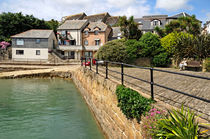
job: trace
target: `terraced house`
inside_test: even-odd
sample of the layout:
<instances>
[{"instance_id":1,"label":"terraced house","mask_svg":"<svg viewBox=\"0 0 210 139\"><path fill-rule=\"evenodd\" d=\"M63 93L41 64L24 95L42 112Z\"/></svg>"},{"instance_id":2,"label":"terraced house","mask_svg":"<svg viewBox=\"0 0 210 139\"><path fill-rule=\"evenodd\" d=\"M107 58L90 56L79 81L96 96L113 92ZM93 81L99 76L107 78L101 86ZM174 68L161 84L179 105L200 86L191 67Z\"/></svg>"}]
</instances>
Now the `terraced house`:
<instances>
[{"instance_id":1,"label":"terraced house","mask_svg":"<svg viewBox=\"0 0 210 139\"><path fill-rule=\"evenodd\" d=\"M59 26L57 34L58 42L59 44L57 48L57 52L62 58L80 60L81 56L92 57L98 49L108 41L109 41L110 35L113 35L111 26L117 23L119 18L118 16L110 16L109 13L104 13L92 15L87 16L85 13L79 13L81 14L77 14L63 17L62 19L63 25Z\"/></svg>"}]
</instances>

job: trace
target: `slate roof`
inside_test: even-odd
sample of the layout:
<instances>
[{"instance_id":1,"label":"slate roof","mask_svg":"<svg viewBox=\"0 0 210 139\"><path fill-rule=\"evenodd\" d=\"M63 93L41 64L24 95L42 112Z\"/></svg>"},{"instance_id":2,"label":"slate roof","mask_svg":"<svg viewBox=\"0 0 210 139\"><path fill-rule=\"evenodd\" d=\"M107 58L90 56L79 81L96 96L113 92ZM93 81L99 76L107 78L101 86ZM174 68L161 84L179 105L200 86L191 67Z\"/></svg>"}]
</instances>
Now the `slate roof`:
<instances>
[{"instance_id":1,"label":"slate roof","mask_svg":"<svg viewBox=\"0 0 210 139\"><path fill-rule=\"evenodd\" d=\"M53 32L53 30L49 30L39 29L32 29L27 31L11 36L11 38L49 38L50 36Z\"/></svg>"},{"instance_id":2,"label":"slate roof","mask_svg":"<svg viewBox=\"0 0 210 139\"><path fill-rule=\"evenodd\" d=\"M112 37L118 37L121 32L120 27L112 27Z\"/></svg>"},{"instance_id":3,"label":"slate roof","mask_svg":"<svg viewBox=\"0 0 210 139\"><path fill-rule=\"evenodd\" d=\"M63 29L72 29L77 30L81 29L84 25L86 25L88 21L86 20L66 20L63 24L58 27L58 30Z\"/></svg>"},{"instance_id":4,"label":"slate roof","mask_svg":"<svg viewBox=\"0 0 210 139\"><path fill-rule=\"evenodd\" d=\"M186 16L190 17L190 15L184 12L178 14L168 17L169 18L175 18L176 19L180 17L186 17Z\"/></svg>"},{"instance_id":5,"label":"slate roof","mask_svg":"<svg viewBox=\"0 0 210 139\"><path fill-rule=\"evenodd\" d=\"M87 16L84 12L82 13L77 14L64 17L66 21L67 20L81 20L86 16Z\"/></svg>"},{"instance_id":6,"label":"slate roof","mask_svg":"<svg viewBox=\"0 0 210 139\"><path fill-rule=\"evenodd\" d=\"M105 22L108 17L110 17L109 13L107 11L106 13L102 13L93 15L85 16L84 19L86 19L90 21L91 22Z\"/></svg>"},{"instance_id":7,"label":"slate roof","mask_svg":"<svg viewBox=\"0 0 210 139\"><path fill-rule=\"evenodd\" d=\"M105 23L108 25L112 26L116 24L116 22L117 24L119 20L119 16L110 16L112 17L108 17Z\"/></svg>"},{"instance_id":8,"label":"slate roof","mask_svg":"<svg viewBox=\"0 0 210 139\"><path fill-rule=\"evenodd\" d=\"M104 23L102 22L90 22L88 26L86 27L89 28L90 33L91 31L95 31L94 30L97 26L100 30L101 31L105 31L108 26Z\"/></svg>"}]
</instances>

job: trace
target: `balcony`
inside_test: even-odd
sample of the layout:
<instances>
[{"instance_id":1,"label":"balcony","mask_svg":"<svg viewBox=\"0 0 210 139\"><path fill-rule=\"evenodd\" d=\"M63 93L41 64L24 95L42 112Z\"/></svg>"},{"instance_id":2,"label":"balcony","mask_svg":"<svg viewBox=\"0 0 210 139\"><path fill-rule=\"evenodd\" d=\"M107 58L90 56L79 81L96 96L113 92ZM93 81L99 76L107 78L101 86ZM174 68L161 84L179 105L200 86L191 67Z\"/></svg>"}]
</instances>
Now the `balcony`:
<instances>
[{"instance_id":1,"label":"balcony","mask_svg":"<svg viewBox=\"0 0 210 139\"><path fill-rule=\"evenodd\" d=\"M64 50L74 51L81 50L79 51L83 50L81 45L59 45L58 48L59 50L66 51Z\"/></svg>"},{"instance_id":2,"label":"balcony","mask_svg":"<svg viewBox=\"0 0 210 139\"><path fill-rule=\"evenodd\" d=\"M89 51L96 51L102 46L98 45L95 45L97 46L84 46L84 50Z\"/></svg>"}]
</instances>

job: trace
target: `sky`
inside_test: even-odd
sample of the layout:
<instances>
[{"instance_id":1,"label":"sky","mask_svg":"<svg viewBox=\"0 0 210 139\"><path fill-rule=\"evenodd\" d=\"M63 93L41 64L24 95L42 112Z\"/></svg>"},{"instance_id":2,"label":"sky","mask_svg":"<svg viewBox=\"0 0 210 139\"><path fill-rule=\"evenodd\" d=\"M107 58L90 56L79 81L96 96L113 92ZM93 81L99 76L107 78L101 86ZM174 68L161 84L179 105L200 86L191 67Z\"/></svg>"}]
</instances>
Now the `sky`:
<instances>
[{"instance_id":1,"label":"sky","mask_svg":"<svg viewBox=\"0 0 210 139\"><path fill-rule=\"evenodd\" d=\"M21 12L24 14L34 15L35 17L46 20L55 19L60 21L63 16L65 16L79 13L84 12L88 15L107 12L114 16L120 16L124 15L129 16L133 15L136 18L141 17L145 15L150 15L163 14L171 16L177 14L181 12L185 12L191 15L194 14L196 15L197 19L201 20L203 23L210 19L210 0L0 0L0 12Z\"/></svg>"}]
</instances>

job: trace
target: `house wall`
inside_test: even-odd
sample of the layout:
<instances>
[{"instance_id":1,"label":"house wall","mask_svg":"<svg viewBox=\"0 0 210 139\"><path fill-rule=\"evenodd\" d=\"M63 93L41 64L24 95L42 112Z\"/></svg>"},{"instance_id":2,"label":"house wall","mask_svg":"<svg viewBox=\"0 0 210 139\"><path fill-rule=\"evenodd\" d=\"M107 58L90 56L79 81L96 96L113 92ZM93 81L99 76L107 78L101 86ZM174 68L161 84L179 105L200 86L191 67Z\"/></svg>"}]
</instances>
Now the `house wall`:
<instances>
[{"instance_id":1,"label":"house wall","mask_svg":"<svg viewBox=\"0 0 210 139\"><path fill-rule=\"evenodd\" d=\"M47 61L48 59L48 48L12 48L12 59L16 61L37 61L42 60ZM16 50L24 50L24 54L22 55L16 55ZM36 55L36 50L40 50L40 55Z\"/></svg>"},{"instance_id":2,"label":"house wall","mask_svg":"<svg viewBox=\"0 0 210 139\"><path fill-rule=\"evenodd\" d=\"M71 34L67 36L69 39L75 39L76 41L76 45L81 45L82 38L81 34L81 30L58 30L57 32L61 34L62 31L69 31L67 32ZM59 36L58 37L59 39Z\"/></svg>"},{"instance_id":3,"label":"house wall","mask_svg":"<svg viewBox=\"0 0 210 139\"><path fill-rule=\"evenodd\" d=\"M54 42L55 48L57 48L58 44L58 42L55 36L54 31L50 36L48 40L48 46L49 50L52 50L53 48L53 40Z\"/></svg>"},{"instance_id":4,"label":"house wall","mask_svg":"<svg viewBox=\"0 0 210 139\"><path fill-rule=\"evenodd\" d=\"M12 47L15 48L48 48L49 47L48 43L48 39L40 39L40 43L38 44L36 44L36 39L34 38L26 38L22 39L24 40L24 45L18 45L17 46L16 41L18 38L13 38L12 41Z\"/></svg>"}]
</instances>

